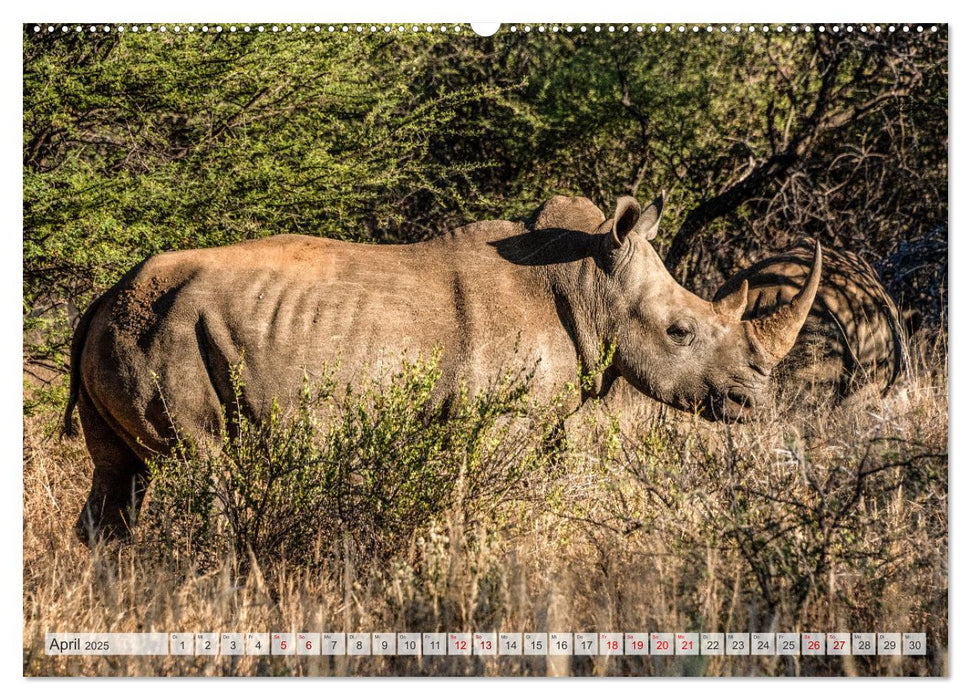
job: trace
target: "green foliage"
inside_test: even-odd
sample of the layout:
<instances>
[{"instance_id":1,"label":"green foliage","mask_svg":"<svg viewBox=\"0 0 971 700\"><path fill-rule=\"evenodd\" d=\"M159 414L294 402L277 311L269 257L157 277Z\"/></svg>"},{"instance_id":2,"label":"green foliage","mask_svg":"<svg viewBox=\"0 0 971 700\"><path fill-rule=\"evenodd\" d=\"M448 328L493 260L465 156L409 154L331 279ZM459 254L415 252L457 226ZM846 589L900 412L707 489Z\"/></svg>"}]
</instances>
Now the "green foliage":
<instances>
[{"instance_id":1,"label":"green foliage","mask_svg":"<svg viewBox=\"0 0 971 700\"><path fill-rule=\"evenodd\" d=\"M261 563L286 562L288 566L309 566L350 555L363 565L385 561L407 549L415 536L450 509L458 509L472 520L517 497L528 473L542 472L553 456L545 439L556 427L555 414L534 405L528 398L530 374L509 372L497 378L490 390L472 396L466 391L444 405L435 396L441 374L436 358L405 363L394 375L366 383L359 390L339 392L329 376L314 385L307 380L297 405L287 411L275 403L267 421L255 422L242 411L245 388L236 372L234 383L236 402L227 414L218 440L203 446L182 435L171 454L151 463L152 493L140 536L164 554L215 565L229 555L246 564L252 554Z\"/></svg>"}]
</instances>

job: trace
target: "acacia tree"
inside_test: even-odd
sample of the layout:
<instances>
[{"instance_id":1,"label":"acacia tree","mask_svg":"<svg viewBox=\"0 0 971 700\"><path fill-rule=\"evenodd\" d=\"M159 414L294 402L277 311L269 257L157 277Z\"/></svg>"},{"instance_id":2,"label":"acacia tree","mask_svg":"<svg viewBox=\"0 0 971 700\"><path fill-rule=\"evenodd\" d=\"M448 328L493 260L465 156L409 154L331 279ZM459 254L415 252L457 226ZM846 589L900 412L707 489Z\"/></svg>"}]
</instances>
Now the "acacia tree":
<instances>
[{"instance_id":1,"label":"acacia tree","mask_svg":"<svg viewBox=\"0 0 971 700\"><path fill-rule=\"evenodd\" d=\"M744 239L781 246L799 235L811 234L834 246L851 248L878 258L887 256L902 237L921 237L946 224L946 44L942 40L928 41L917 35L886 36L814 32L783 50L767 42L766 52L777 87L765 105L761 142L744 144L744 157L734 162L715 193L688 211L672 240L665 262L674 269L686 268L691 257L698 261L706 225L730 216ZM743 204L751 211L738 214Z\"/></svg>"}]
</instances>

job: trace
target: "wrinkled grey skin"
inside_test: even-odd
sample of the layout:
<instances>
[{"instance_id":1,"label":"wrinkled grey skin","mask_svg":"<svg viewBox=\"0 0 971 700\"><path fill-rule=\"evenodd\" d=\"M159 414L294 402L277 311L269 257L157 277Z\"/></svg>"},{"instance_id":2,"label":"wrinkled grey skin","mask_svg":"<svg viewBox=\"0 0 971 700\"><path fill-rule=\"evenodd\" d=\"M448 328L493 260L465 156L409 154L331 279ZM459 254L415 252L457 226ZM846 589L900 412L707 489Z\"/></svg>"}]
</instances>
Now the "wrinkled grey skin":
<instances>
[{"instance_id":1,"label":"wrinkled grey skin","mask_svg":"<svg viewBox=\"0 0 971 700\"><path fill-rule=\"evenodd\" d=\"M304 377L339 359L341 384L401 362L402 355L441 353L440 400L445 401L464 384L473 391L486 387L516 356L535 370L534 385L539 395L551 395L576 376L578 363L588 370L597 367L602 346L617 345L612 365L596 376L592 395L602 395L619 375L639 390L670 405L727 420L744 417L763 392L771 367L780 359L760 348L757 326L739 321L745 303L741 294L713 305L682 288L668 274L649 240L656 234L662 203L660 199L643 212L635 200L623 196L609 222L588 199L553 198L526 222L491 221L472 224L441 238L411 245L364 245L304 236L279 236L219 248L163 253L142 262L92 305L77 328L72 348L71 397L64 422L68 433L75 402L95 468L91 492L75 528L82 539L123 534L134 520L147 484L146 458L171 448L172 426L200 439L219 431L223 406L232 401L230 371L243 357L244 409L258 420L266 416L274 396L285 401L301 388Z\"/></svg>"},{"instance_id":2,"label":"wrinkled grey skin","mask_svg":"<svg viewBox=\"0 0 971 700\"><path fill-rule=\"evenodd\" d=\"M873 268L859 256L849 251L825 248L825 267L810 314L792 350L774 371L783 387L801 390L820 398L841 400L873 386L885 394L909 365L907 338L898 308L882 284ZM789 301L802 286L812 263L812 243L803 240L791 249L760 261L734 275L715 293L716 300L736 293L743 281L747 283L748 296L744 318L751 319L767 315Z\"/></svg>"}]
</instances>

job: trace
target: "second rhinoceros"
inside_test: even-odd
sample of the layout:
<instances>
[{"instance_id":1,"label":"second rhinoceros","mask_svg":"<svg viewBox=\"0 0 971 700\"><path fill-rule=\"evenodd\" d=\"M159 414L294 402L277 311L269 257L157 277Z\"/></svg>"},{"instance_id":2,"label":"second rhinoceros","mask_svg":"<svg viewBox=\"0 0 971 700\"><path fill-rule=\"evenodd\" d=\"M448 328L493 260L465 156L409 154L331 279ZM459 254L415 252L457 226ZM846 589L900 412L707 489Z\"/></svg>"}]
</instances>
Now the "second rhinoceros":
<instances>
[{"instance_id":1,"label":"second rhinoceros","mask_svg":"<svg viewBox=\"0 0 971 700\"><path fill-rule=\"evenodd\" d=\"M821 271L819 251L804 287L771 315L745 322L746 287L714 304L676 284L650 242L657 232L663 204L662 197L643 210L635 199L621 196L609 221L586 199L554 198L526 222L488 221L468 225L444 237L408 245L365 245L300 235L284 235L217 248L164 253L138 264L89 308L76 329L72 347L70 400L65 418L66 431L72 431L71 413L76 404L94 469L91 491L76 526L81 538L122 534L129 527L147 486L146 459L172 448L174 423L182 433L203 438L218 432L233 394L231 373L244 357L242 407L257 420L266 417L274 399L291 396L300 390L304 377L339 358L339 380L348 382L402 353L440 353L440 400L459 391L484 389L516 357L533 367L535 391L551 395L576 376L578 365L597 374L584 398L603 394L617 376L661 402L721 420L743 419L763 395L771 369L789 352L813 302ZM610 366L600 366L603 347L614 347Z\"/></svg>"}]
</instances>

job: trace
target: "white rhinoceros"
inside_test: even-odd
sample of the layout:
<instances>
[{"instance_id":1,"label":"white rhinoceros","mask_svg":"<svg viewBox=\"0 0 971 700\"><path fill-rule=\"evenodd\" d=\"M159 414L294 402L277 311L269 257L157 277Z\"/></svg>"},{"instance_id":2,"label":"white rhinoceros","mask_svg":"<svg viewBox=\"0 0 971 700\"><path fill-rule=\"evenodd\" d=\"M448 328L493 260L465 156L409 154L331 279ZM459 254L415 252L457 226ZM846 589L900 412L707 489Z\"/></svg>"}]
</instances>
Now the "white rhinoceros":
<instances>
[{"instance_id":1,"label":"white rhinoceros","mask_svg":"<svg viewBox=\"0 0 971 700\"><path fill-rule=\"evenodd\" d=\"M663 204L661 197L643 211L634 198L620 197L610 221L587 199L559 197L547 202L528 222L490 221L471 224L437 239L406 245L369 245L287 234L218 248L161 253L142 262L90 306L77 327L72 345L70 398L65 419L66 432L72 431L71 413L76 404L94 467L92 489L76 525L80 537L123 534L147 487L146 459L173 446L173 423L190 436L219 433L224 407L234 400L230 369L243 362L243 408L257 420L265 417L274 398L285 398L300 390L305 376L338 359L342 384L405 353L440 353L440 400L461 389L483 389L514 359L531 364L535 391L551 395L576 377L578 365L597 374L588 395L603 395L617 376L661 402L721 420L743 419L763 394L771 370L790 350L813 302L821 271L818 248L811 274L794 298L767 316L745 322L746 287L714 304L689 292L673 280L650 242L656 234ZM615 347L610 366L599 367L603 347Z\"/></svg>"}]
</instances>

